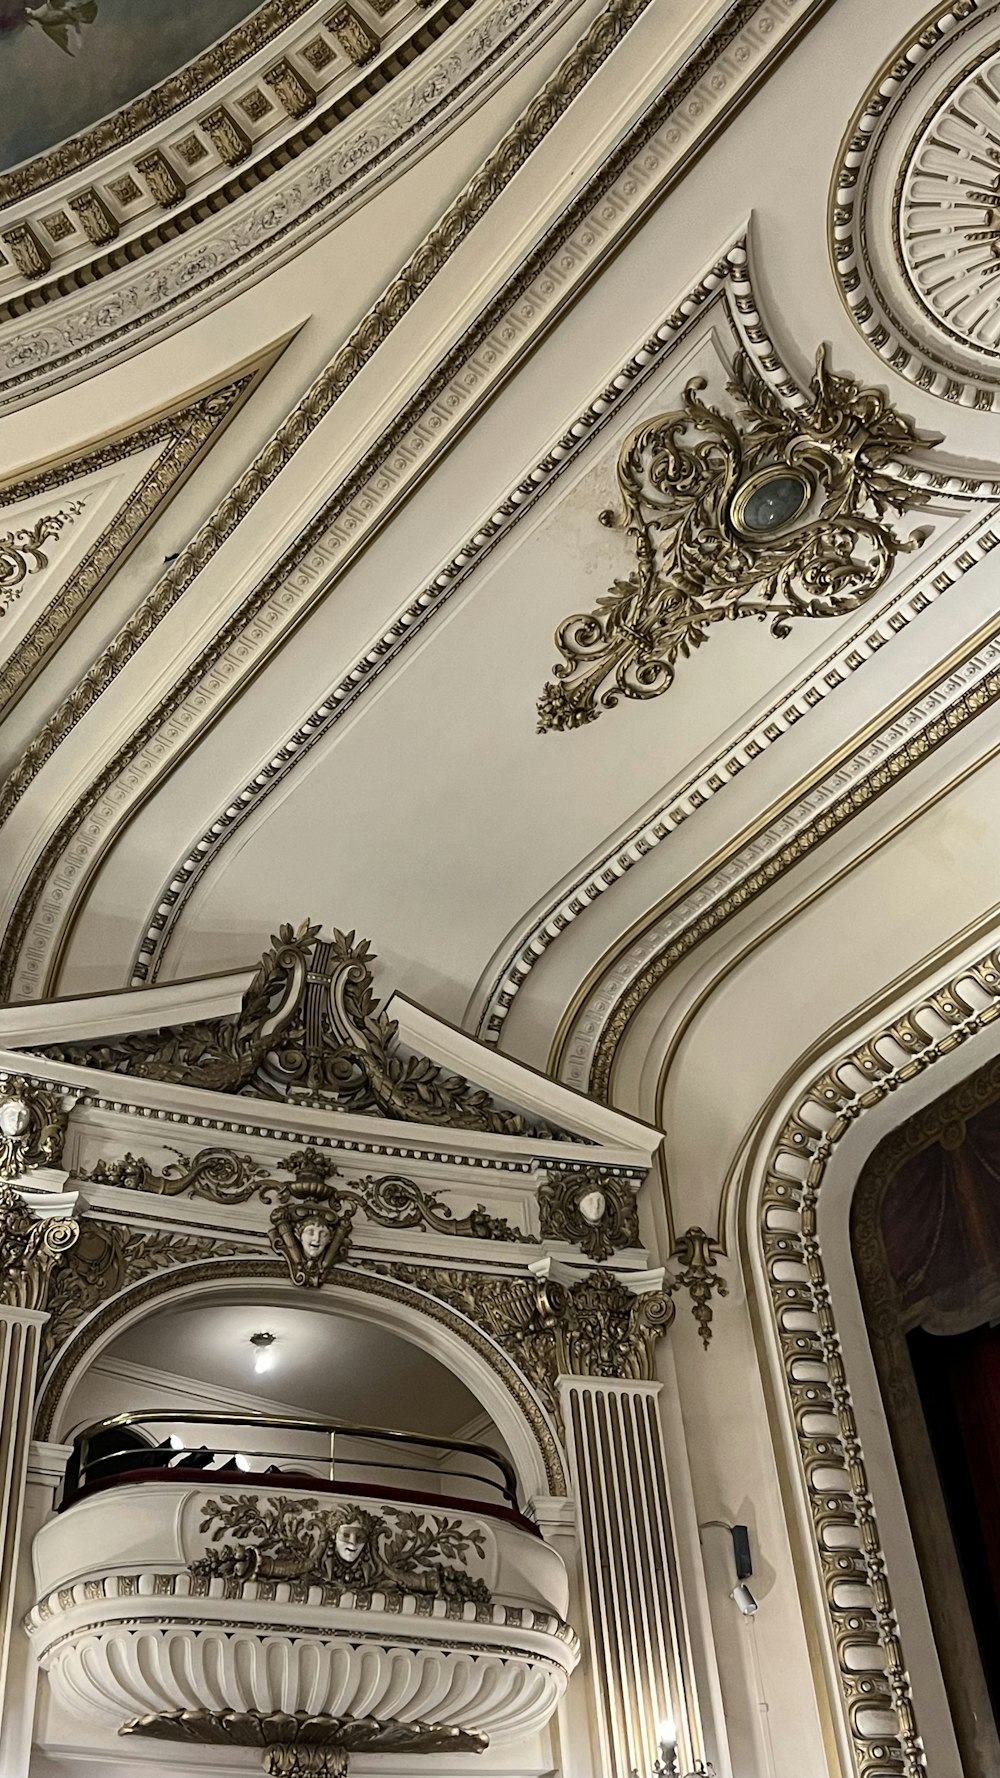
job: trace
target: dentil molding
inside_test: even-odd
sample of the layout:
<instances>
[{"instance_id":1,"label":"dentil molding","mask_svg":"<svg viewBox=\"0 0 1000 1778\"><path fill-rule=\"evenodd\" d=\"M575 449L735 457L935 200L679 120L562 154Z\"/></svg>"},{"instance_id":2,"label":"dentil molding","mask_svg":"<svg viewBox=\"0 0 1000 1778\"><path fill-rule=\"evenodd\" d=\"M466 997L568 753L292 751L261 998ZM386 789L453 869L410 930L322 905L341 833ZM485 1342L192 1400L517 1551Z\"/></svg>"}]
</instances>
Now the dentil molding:
<instances>
[{"instance_id":1,"label":"dentil molding","mask_svg":"<svg viewBox=\"0 0 1000 1778\"><path fill-rule=\"evenodd\" d=\"M737 0L577 196L362 460L159 703L100 772L37 857L0 951L7 997L42 999L51 957L97 857L122 819L145 799L176 752L231 699L315 600L322 597L430 459L524 350L649 202L681 173L711 128L816 11L815 0ZM148 631L181 595L331 407L579 91L625 34L647 0L613 0L348 341L245 476L131 619L132 628ZM4 819L77 717L62 707L34 740L0 794L0 818ZM119 637L88 672L86 694L92 703L116 676L124 637Z\"/></svg>"},{"instance_id":2,"label":"dentil molding","mask_svg":"<svg viewBox=\"0 0 1000 1778\"><path fill-rule=\"evenodd\" d=\"M859 331L884 361L914 385L947 401L988 411L1000 409L1000 327L997 304L997 223L1000 194L1000 67L997 49L1000 13L996 0L952 0L914 30L865 94L846 136L831 190L828 228L833 261L843 299Z\"/></svg>"},{"instance_id":3,"label":"dentil molding","mask_svg":"<svg viewBox=\"0 0 1000 1778\"><path fill-rule=\"evenodd\" d=\"M0 409L53 389L218 303L249 282L257 281L318 233L328 230L435 143L567 17L579 0L481 0L464 29L456 28L474 0L448 0L432 12L419 5L389 5L396 18L377 65L360 76L335 31L336 14L314 4L296 31L281 37L282 59L258 57L212 91L212 110L201 104L141 139L141 151L112 154L98 172L88 166L82 190L79 175L0 215L0 236L11 264L0 285L0 383ZM152 261L137 272L135 260Z\"/></svg>"}]
</instances>

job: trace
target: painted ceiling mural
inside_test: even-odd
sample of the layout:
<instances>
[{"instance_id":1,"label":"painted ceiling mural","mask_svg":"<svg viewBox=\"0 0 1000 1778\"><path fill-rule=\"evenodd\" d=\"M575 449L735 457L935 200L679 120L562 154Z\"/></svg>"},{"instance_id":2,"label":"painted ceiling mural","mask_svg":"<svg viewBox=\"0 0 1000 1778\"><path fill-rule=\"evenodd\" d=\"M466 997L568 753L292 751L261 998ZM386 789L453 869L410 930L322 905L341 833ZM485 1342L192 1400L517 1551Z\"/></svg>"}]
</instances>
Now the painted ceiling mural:
<instances>
[{"instance_id":1,"label":"painted ceiling mural","mask_svg":"<svg viewBox=\"0 0 1000 1778\"><path fill-rule=\"evenodd\" d=\"M100 120L179 69L257 9L249 0L0 0L0 89L4 95L0 118L0 167L6 169L27 160Z\"/></svg>"}]
</instances>

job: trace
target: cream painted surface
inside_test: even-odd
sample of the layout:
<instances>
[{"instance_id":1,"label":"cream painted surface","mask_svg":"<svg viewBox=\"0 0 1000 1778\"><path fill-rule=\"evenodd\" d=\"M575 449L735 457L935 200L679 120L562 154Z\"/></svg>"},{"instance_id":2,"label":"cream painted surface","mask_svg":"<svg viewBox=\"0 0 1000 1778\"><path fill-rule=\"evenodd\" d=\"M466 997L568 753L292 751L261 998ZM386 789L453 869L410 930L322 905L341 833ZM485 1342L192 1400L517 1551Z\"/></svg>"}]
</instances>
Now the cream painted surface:
<instances>
[{"instance_id":1,"label":"cream painted surface","mask_svg":"<svg viewBox=\"0 0 1000 1778\"><path fill-rule=\"evenodd\" d=\"M610 440L540 514L533 515L429 629L225 850L187 906L164 967L176 976L249 959L274 908L308 912L371 931L392 974L419 999L458 1019L490 953L501 954L512 911L526 910L710 747L713 741L806 661L820 656L847 624L803 622L780 644L756 623L721 627L661 701L618 708L575 735L535 736L532 703L552 661L552 628L629 564L627 549L594 522L612 491ZM744 113L738 133L723 138L533 357L530 374L515 380L336 588L303 631L170 779L105 863L71 940L59 986L64 990L109 985L140 936L130 924L141 905L147 917L191 842L241 784L228 761L262 763L378 634L391 612L434 572L644 333L648 333L752 207L755 275L789 363L802 375L820 337L834 339L834 364L871 375L834 290L821 282L824 155L816 131L826 130L830 162L843 124L840 111L819 119L805 68L817 68L851 27L842 2L795 52L796 92L788 63ZM880 661L832 697L830 723L840 735L875 712L885 691ZM773 156L770 131L779 96L785 130L809 131L809 179L791 178L793 155ZM703 368L686 351L633 407L636 415L674 404L689 368ZM816 300L798 332L781 284L784 265L816 289ZM982 459L990 443L982 422L962 414L948 430L948 455L968 443ZM903 518L904 534L928 524L941 536L961 536L962 505ZM940 406L899 381L898 400L930 430L941 424ZM937 634L908 650L897 684L939 657ZM747 797L762 808L767 775L759 761L744 775ZM726 195L713 209L713 240L699 222L707 188ZM462 896L457 917L449 885L470 868L476 893ZM187 625L182 609L160 629L160 648ZM798 740L786 753L785 783L794 782L802 758ZM799 246L793 257L782 249L783 232L794 226ZM912 579L916 565L903 557L898 579ZM722 372L713 369L711 394L721 393ZM668 285L662 259L670 242Z\"/></svg>"},{"instance_id":2,"label":"cream painted surface","mask_svg":"<svg viewBox=\"0 0 1000 1778\"><path fill-rule=\"evenodd\" d=\"M844 309L829 260L826 199L843 136L860 96L922 14L914 0L800 2L793 22L810 26L678 181L664 159L594 219L587 252L559 250L528 305L465 367L405 464L369 489L328 561L306 564L294 586L302 617L273 613L258 655L236 640L219 678L122 778L116 808L61 837L32 938L46 967L14 976L77 1000L0 1012L4 1070L28 1066L23 1046L229 1012L277 922L306 916L372 936L380 996L397 988L430 1013L397 1002L406 1039L512 1102L544 1109L599 1145L602 1159L645 1169L665 1128L664 1170L643 1188L643 1252L620 1262L676 1271L673 1236L696 1225L727 1239L705 1352L684 1289L657 1369L681 1599L705 1739L719 1778L845 1778L856 1769L839 1697L757 1248L756 1205L769 1142L797 1087L868 1032L874 1003L906 1001L900 979L946 976L949 946L1000 943L997 720L988 708L674 965L625 1030L605 1111L518 1067L547 1070L564 1018L598 1031L627 945L635 971L666 940L667 913L820 769L843 763L977 643L996 620L996 420L915 387L873 354ZM628 543L596 523L614 495L614 455L635 421L674 406L694 373L718 401L738 338L721 294L706 301L648 379L207 867L182 909L154 992L124 991L160 898L203 833L438 574L747 227L755 318L736 317L773 372L805 383L821 340L835 369L880 386L924 430L943 433L937 464L970 482L899 520L903 535L930 530L871 607L844 619L799 622L784 642L751 622L718 626L663 699L622 705L573 734L535 734L534 700L552 666L554 627L633 565ZM0 929L69 809L333 494L662 88L671 69L723 8L654 0L149 637L38 773L0 834ZM265 349L276 362L0 735L5 758L23 747L215 509L600 9L588 0L456 130L345 221L243 292L133 355L0 420L3 476L179 401ZM135 1302L91 1352L75 1342L53 1432L126 1404L130 1365L205 1389L245 1391L247 1333L265 1312L299 1341L285 1384L296 1407L457 1432L483 1417L500 1427L547 1537L571 1569L571 1619L587 1623L574 1501L548 1492L540 1444L501 1374L411 1305L371 1308L336 1279L318 1305L291 1291L187 1286L152 1314ZM836 1152L823 1193L820 1239L873 1487L929 1778L980 1778L962 1774L859 1311L846 1235L852 1183L877 1137L994 1051L989 1035L970 1042L864 1117ZM247 1133L223 1137L276 1165L292 1139L343 1140L358 1172L398 1125L121 1080L73 1114L65 1164L74 1171L127 1149L163 1160L175 1135L192 1151L227 1113ZM455 1204L530 1216L549 1145L427 1127L409 1165L422 1183L453 1186ZM612 1778L595 1724L597 1649L588 1648L556 1729L482 1762L494 1778ZM110 1778L153 1767L105 1741L74 1750L73 1716L44 1696L30 1778ZM720 762L754 717L785 704L837 647L861 660L737 772ZM574 896L587 903L526 975L493 1053L462 1046L484 1027L496 981ZM615 858L640 820L688 795L699 774L719 779L633 869ZM729 1532L712 1521L749 1525L759 1614L745 1622L733 1603ZM200 1209L267 1251L268 1207ZM242 1769L237 1759L166 1752L155 1767L187 1778ZM29 1778L26 1715L10 1726L19 1778ZM895 629L887 622L919 588L940 596ZM106 1187L94 1213L131 1213L135 1198ZM734 55L711 79L729 93L750 67ZM364 1263L392 1264L395 1238L380 1231ZM98 1096L101 1080L59 1067L56 1079ZM699 98L678 121L709 133L713 119ZM441 1240L413 1237L420 1263L441 1264ZM177 1229L190 1206L160 1199L154 1213ZM44 1520L50 1505L35 1482L26 1524Z\"/></svg>"}]
</instances>

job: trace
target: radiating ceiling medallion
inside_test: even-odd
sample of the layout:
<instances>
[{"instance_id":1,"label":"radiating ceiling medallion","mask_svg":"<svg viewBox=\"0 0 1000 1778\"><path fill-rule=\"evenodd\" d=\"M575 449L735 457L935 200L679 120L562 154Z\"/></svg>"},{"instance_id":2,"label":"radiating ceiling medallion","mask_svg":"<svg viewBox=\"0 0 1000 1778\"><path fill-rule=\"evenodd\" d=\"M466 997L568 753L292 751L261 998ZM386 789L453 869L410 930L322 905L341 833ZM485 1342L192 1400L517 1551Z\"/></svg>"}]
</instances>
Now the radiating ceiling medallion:
<instances>
[{"instance_id":1,"label":"radiating ceiling medallion","mask_svg":"<svg viewBox=\"0 0 1000 1778\"><path fill-rule=\"evenodd\" d=\"M904 267L915 294L935 324L954 337L992 355L1000 351L1000 51L987 62L975 68L934 113L924 129L902 174L898 217L899 249Z\"/></svg>"},{"instance_id":2,"label":"radiating ceiling medallion","mask_svg":"<svg viewBox=\"0 0 1000 1778\"><path fill-rule=\"evenodd\" d=\"M600 515L601 523L623 529L635 547L636 567L626 578L615 581L593 611L575 614L560 625L555 638L561 657L538 703L538 731L576 729L625 698L650 699L670 689L679 663L707 641L714 624L744 618L766 622L776 637L785 637L799 618L837 618L860 607L883 586L900 552L915 549L921 534L904 536L893 520L928 496L897 476L893 466L916 447L934 443L894 409L885 393L829 371L821 349L806 406L787 408L740 355L728 390L739 406L731 415L702 400L703 378L688 383L681 409L645 421L624 441L617 467L620 508Z\"/></svg>"},{"instance_id":3,"label":"radiating ceiling medallion","mask_svg":"<svg viewBox=\"0 0 1000 1778\"><path fill-rule=\"evenodd\" d=\"M991 412L1000 407L1000 9L995 0L952 0L929 19L922 19L863 95L847 131L832 183L829 218L830 247L841 294L857 327L886 364L926 392L962 406Z\"/></svg>"}]
</instances>

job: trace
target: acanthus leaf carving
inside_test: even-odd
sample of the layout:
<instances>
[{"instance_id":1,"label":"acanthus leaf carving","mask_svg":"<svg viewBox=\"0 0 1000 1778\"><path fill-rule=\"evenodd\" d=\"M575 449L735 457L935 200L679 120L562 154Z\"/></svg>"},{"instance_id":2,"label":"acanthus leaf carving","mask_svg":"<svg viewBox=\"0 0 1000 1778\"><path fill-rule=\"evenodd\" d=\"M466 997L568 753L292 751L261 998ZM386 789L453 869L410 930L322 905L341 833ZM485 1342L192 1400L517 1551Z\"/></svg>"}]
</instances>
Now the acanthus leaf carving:
<instances>
[{"instance_id":1,"label":"acanthus leaf carving","mask_svg":"<svg viewBox=\"0 0 1000 1778\"><path fill-rule=\"evenodd\" d=\"M190 1195L225 1204L244 1204L256 1196L263 1200L288 1188L251 1157L220 1147L207 1147L188 1157L177 1150L178 1160L158 1170L143 1157L128 1152L106 1160L102 1158L78 1177L89 1182L169 1196ZM341 1199L361 1209L369 1221L391 1229L423 1229L473 1239L537 1243L538 1237L514 1227L507 1219L493 1215L481 1204L459 1217L444 1200L402 1175L365 1176L339 1187ZM331 1162L324 1173L318 1170L327 1163L323 1152L310 1142L278 1165L298 1176L326 1178L334 1169Z\"/></svg>"},{"instance_id":2,"label":"acanthus leaf carving","mask_svg":"<svg viewBox=\"0 0 1000 1778\"><path fill-rule=\"evenodd\" d=\"M634 545L637 566L625 579L616 580L592 612L572 615L555 632L560 659L538 702L538 732L579 728L625 698L650 699L670 689L678 663L703 645L717 622L753 617L768 624L775 637L786 637L796 619L841 617L867 602L882 587L900 553L917 548L922 534L904 539L890 520L929 498L926 491L896 478L890 465L916 448L936 442L895 411L884 392L831 372L821 347L805 407L785 407L751 368L744 353L737 356L728 390L739 406L735 418L704 402L700 376L687 383L681 409L646 420L627 437L616 466L621 508L600 514L602 524L624 530Z\"/></svg>"},{"instance_id":3,"label":"acanthus leaf carving","mask_svg":"<svg viewBox=\"0 0 1000 1778\"><path fill-rule=\"evenodd\" d=\"M320 938L321 926L305 921L297 928L284 923L264 954L236 1015L111 1040L105 1043L49 1046L42 1053L56 1059L172 1083L419 1123L550 1140L565 1133L545 1125L534 1125L514 1111L495 1103L487 1092L422 1056L401 1051L396 1026L374 994L369 941L335 930L331 941Z\"/></svg>"},{"instance_id":4,"label":"acanthus leaf carving","mask_svg":"<svg viewBox=\"0 0 1000 1778\"><path fill-rule=\"evenodd\" d=\"M24 1076L2 1075L0 1079L0 1177L17 1180L31 1167L57 1167L61 1161L68 1118L64 1095L42 1089Z\"/></svg>"},{"instance_id":5,"label":"acanthus leaf carving","mask_svg":"<svg viewBox=\"0 0 1000 1778\"><path fill-rule=\"evenodd\" d=\"M33 1213L20 1194L9 1186L0 1186L0 1302L10 1307L39 1310L45 1307L51 1274L60 1260L77 1242L80 1224L73 1218L39 1216Z\"/></svg>"},{"instance_id":6,"label":"acanthus leaf carving","mask_svg":"<svg viewBox=\"0 0 1000 1778\"><path fill-rule=\"evenodd\" d=\"M321 1587L328 1601L345 1592L367 1597L376 1592L392 1597L421 1596L490 1605L493 1597L484 1581L461 1566L471 1556L486 1557L483 1528L443 1516L390 1506L374 1511L349 1503L333 1509L320 1507L319 1499L247 1494L206 1501L200 1529L217 1541L228 1531L233 1539L192 1562L188 1570L197 1583L219 1576L241 1583L249 1580Z\"/></svg>"}]
</instances>

